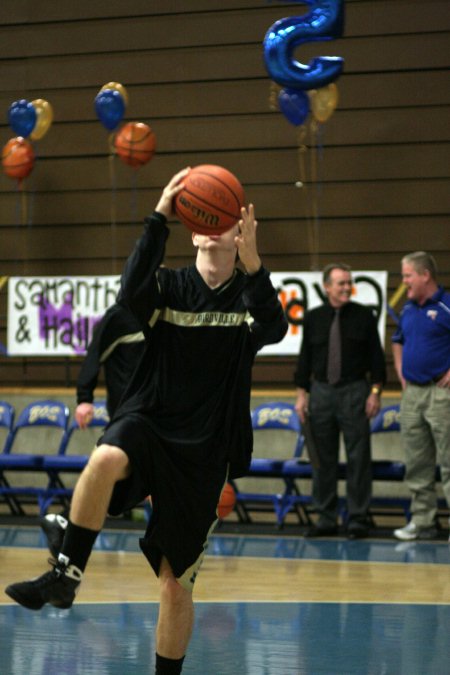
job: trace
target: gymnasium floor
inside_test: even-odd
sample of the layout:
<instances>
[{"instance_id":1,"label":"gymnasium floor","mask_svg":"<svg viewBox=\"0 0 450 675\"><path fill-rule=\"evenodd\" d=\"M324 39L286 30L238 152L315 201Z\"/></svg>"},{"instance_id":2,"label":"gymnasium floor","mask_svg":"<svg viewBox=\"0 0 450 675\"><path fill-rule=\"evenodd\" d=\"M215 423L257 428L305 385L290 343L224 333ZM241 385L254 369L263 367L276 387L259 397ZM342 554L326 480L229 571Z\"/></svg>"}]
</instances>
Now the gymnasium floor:
<instances>
[{"instance_id":1,"label":"gymnasium floor","mask_svg":"<svg viewBox=\"0 0 450 675\"><path fill-rule=\"evenodd\" d=\"M182 674L209 675L446 675L450 674L450 547L447 541L400 543L390 538L349 541L343 538L310 541L298 536L226 534L214 534L196 587L196 627ZM153 675L154 633L157 617L157 586L150 568L138 548L137 530L106 530L99 536L75 605L68 612L47 606L41 612L32 612L11 603L6 594L0 592L0 674L9 675ZM48 569L46 543L38 527L0 527L0 578L2 589L11 582L35 576Z\"/></svg>"}]
</instances>

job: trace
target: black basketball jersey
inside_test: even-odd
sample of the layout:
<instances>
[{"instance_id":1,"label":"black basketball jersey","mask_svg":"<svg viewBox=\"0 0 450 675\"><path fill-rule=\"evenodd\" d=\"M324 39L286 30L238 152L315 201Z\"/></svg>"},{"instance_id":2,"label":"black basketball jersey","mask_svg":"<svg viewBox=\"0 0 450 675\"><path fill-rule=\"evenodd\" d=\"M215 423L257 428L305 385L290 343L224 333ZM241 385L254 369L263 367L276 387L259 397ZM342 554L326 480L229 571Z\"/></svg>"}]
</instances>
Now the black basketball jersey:
<instances>
[{"instance_id":1,"label":"black basketball jersey","mask_svg":"<svg viewBox=\"0 0 450 675\"><path fill-rule=\"evenodd\" d=\"M144 343L144 336L140 325L135 316L127 309L121 305L115 304L107 310L95 329L77 379L77 403L88 402L93 402L101 368L103 367L107 397L107 408L109 416L113 416L126 389L139 360L143 353Z\"/></svg>"},{"instance_id":2,"label":"black basketball jersey","mask_svg":"<svg viewBox=\"0 0 450 675\"><path fill-rule=\"evenodd\" d=\"M147 222L144 234L129 259L123 274L119 302L127 305L141 321L146 339L144 356L130 383L118 415L131 411L145 412L154 431L163 442L191 461L205 464L230 461L232 476L242 475L248 467L252 449L252 435L250 415L251 372L256 353L263 345L281 340L287 331L287 321L265 268L250 276L237 269L229 280L217 288L211 289L202 278L195 265L176 270L160 267L168 234L162 214L154 214Z\"/></svg>"}]
</instances>

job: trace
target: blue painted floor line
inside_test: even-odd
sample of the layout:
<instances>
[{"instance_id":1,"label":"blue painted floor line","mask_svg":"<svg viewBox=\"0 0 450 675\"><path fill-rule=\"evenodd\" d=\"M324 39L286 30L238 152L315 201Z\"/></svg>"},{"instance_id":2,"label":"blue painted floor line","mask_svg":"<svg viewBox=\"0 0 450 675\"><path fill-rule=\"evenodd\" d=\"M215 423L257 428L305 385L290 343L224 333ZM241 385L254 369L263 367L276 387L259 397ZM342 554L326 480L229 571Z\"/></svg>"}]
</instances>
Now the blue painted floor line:
<instances>
[{"instance_id":1,"label":"blue painted floor line","mask_svg":"<svg viewBox=\"0 0 450 675\"><path fill-rule=\"evenodd\" d=\"M402 542L395 540L362 540L332 539L311 540L300 537L271 536L221 535L212 535L206 555L216 556L299 559L312 560L341 560L357 562L421 563L440 564L450 564L450 545L446 542L428 542L424 541ZM0 547L20 547L47 548L46 538L37 525L36 527L0 527ZM97 539L95 550L114 551L140 552L139 543L140 532L135 530L104 530Z\"/></svg>"}]
</instances>

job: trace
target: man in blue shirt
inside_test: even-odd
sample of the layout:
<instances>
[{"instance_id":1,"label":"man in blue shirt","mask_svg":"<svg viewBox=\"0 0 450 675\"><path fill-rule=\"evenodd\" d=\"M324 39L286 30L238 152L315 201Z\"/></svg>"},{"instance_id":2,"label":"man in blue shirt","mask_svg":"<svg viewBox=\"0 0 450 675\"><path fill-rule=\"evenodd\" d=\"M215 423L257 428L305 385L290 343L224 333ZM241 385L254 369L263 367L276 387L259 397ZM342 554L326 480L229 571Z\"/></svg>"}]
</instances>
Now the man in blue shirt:
<instances>
[{"instance_id":1,"label":"man in blue shirt","mask_svg":"<svg viewBox=\"0 0 450 675\"><path fill-rule=\"evenodd\" d=\"M402 260L402 279L407 288L408 300L403 308L398 327L393 337L393 352L395 367L403 389L401 408L401 428L406 464L406 481L412 494L411 508L412 518L406 526L394 531L395 537L401 540L429 539L436 536L435 522L437 509L435 478L436 461L440 466L442 485L447 502L450 506L450 294L437 284L437 267L434 258L428 253L420 251L405 256Z\"/></svg>"}]
</instances>

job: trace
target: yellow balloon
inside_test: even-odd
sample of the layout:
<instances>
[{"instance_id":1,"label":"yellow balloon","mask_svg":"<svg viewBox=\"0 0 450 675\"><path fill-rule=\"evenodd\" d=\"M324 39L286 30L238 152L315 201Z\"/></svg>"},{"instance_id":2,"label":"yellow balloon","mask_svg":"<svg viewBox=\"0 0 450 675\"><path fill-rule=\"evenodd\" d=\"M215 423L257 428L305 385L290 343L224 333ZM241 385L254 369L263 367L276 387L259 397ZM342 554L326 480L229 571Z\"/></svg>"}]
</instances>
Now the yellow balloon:
<instances>
[{"instance_id":1,"label":"yellow balloon","mask_svg":"<svg viewBox=\"0 0 450 675\"><path fill-rule=\"evenodd\" d=\"M313 115L318 122L325 122L330 118L336 108L338 101L338 91L337 86L333 83L332 83L320 89L310 91L310 102Z\"/></svg>"},{"instance_id":2,"label":"yellow balloon","mask_svg":"<svg viewBox=\"0 0 450 675\"><path fill-rule=\"evenodd\" d=\"M125 106L128 106L129 101L127 92L125 88L121 83L115 82L110 82L106 84L99 91L103 91L107 89L115 90L119 92L122 96L124 100Z\"/></svg>"},{"instance_id":3,"label":"yellow balloon","mask_svg":"<svg viewBox=\"0 0 450 675\"><path fill-rule=\"evenodd\" d=\"M32 104L36 112L36 123L34 128L30 135L31 140L39 140L46 134L52 123L53 119L53 110L51 104L47 101L43 99L37 99L32 101Z\"/></svg>"}]
</instances>

